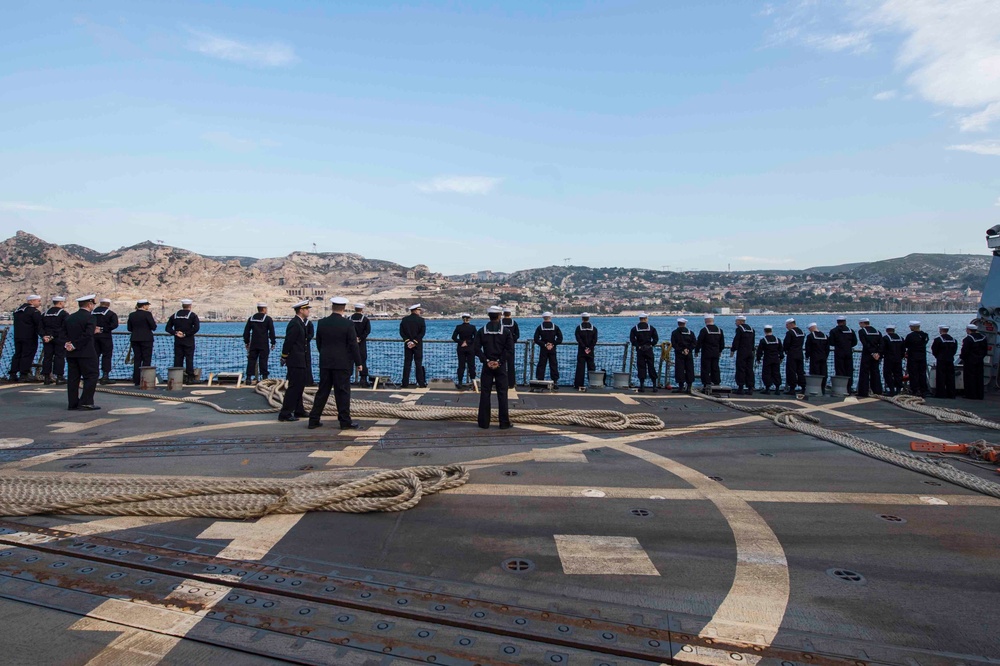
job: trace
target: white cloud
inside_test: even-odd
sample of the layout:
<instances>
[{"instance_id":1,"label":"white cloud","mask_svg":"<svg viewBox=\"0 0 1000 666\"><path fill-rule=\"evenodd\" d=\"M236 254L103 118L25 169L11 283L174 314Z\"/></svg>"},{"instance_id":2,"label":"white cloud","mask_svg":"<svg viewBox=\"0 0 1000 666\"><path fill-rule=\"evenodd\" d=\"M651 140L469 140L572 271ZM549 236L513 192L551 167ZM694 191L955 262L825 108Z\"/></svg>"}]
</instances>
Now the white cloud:
<instances>
[{"instance_id":1,"label":"white cloud","mask_svg":"<svg viewBox=\"0 0 1000 666\"><path fill-rule=\"evenodd\" d=\"M950 145L947 149L954 150L974 153L982 155L996 156L1000 156L1000 140L987 140L969 144Z\"/></svg>"},{"instance_id":2,"label":"white cloud","mask_svg":"<svg viewBox=\"0 0 1000 666\"><path fill-rule=\"evenodd\" d=\"M819 34L805 34L800 36L802 43L822 51L832 52L849 51L856 53L862 53L871 49L871 37L868 31L855 31L847 33Z\"/></svg>"},{"instance_id":3,"label":"white cloud","mask_svg":"<svg viewBox=\"0 0 1000 666\"><path fill-rule=\"evenodd\" d=\"M18 212L53 212L57 209L49 206L22 202L21 202L0 202L0 210Z\"/></svg>"},{"instance_id":4,"label":"white cloud","mask_svg":"<svg viewBox=\"0 0 1000 666\"><path fill-rule=\"evenodd\" d=\"M999 196L994 206L999 207L1000 207L1000 198Z\"/></svg>"},{"instance_id":5,"label":"white cloud","mask_svg":"<svg viewBox=\"0 0 1000 666\"><path fill-rule=\"evenodd\" d=\"M441 176L416 185L420 191L427 193L456 193L468 195L473 194L485 195L491 193L502 180L501 178L480 176Z\"/></svg>"},{"instance_id":6,"label":"white cloud","mask_svg":"<svg viewBox=\"0 0 1000 666\"><path fill-rule=\"evenodd\" d=\"M275 147L281 144L268 139L260 139L258 140L238 137L224 131L217 131L215 132L207 132L201 136L204 140L220 148L237 152L244 152L253 150L264 147Z\"/></svg>"},{"instance_id":7,"label":"white cloud","mask_svg":"<svg viewBox=\"0 0 1000 666\"><path fill-rule=\"evenodd\" d=\"M1000 102L994 102L988 106L982 111L967 115L959 118L959 127L963 132L978 131L984 131L988 130L991 124L1000 119Z\"/></svg>"},{"instance_id":8,"label":"white cloud","mask_svg":"<svg viewBox=\"0 0 1000 666\"><path fill-rule=\"evenodd\" d=\"M289 45L280 42L258 43L243 42L217 34L188 28L191 38L186 46L191 50L207 56L238 63L269 67L279 67L291 65L298 60L293 48Z\"/></svg>"},{"instance_id":9,"label":"white cloud","mask_svg":"<svg viewBox=\"0 0 1000 666\"><path fill-rule=\"evenodd\" d=\"M896 90L888 90L877 93L872 98L877 101L888 101L896 98L898 94Z\"/></svg>"}]
</instances>

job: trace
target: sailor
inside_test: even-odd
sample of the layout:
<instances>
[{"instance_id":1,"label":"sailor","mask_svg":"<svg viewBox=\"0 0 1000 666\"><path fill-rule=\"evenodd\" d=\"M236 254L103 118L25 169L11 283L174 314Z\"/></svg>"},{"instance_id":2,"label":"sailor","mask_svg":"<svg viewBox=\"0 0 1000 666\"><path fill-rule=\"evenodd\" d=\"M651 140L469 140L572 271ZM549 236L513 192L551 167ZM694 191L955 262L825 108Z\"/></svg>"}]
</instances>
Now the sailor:
<instances>
[{"instance_id":1,"label":"sailor","mask_svg":"<svg viewBox=\"0 0 1000 666\"><path fill-rule=\"evenodd\" d=\"M99 357L101 376L98 382L103 385L116 383L109 376L111 371L114 346L112 332L120 326L118 314L110 309L112 299L106 298L101 298L98 307L93 310L92 314L95 320L95 334L94 339L95 349Z\"/></svg>"},{"instance_id":2,"label":"sailor","mask_svg":"<svg viewBox=\"0 0 1000 666\"><path fill-rule=\"evenodd\" d=\"M269 379L269 355L276 345L276 334L273 320L268 314L268 303L259 301L256 305L257 312L249 317L245 325L243 333L244 344L248 354L246 377L248 384L254 376L259 380Z\"/></svg>"},{"instance_id":3,"label":"sailor","mask_svg":"<svg viewBox=\"0 0 1000 666\"><path fill-rule=\"evenodd\" d=\"M400 323L399 332L404 344L404 360L402 380L402 388L410 388L411 363L415 365L417 385L421 388L426 388L425 370L423 366L423 342L426 332L426 324L421 315L422 309L420 304L414 304L409 307L410 314L403 318Z\"/></svg>"},{"instance_id":4,"label":"sailor","mask_svg":"<svg viewBox=\"0 0 1000 666\"><path fill-rule=\"evenodd\" d=\"M737 315L735 319L736 329L731 347L731 358L736 355L735 382L737 386L736 394L741 395L745 394L752 395L755 383L754 378L755 330L747 324L745 315Z\"/></svg>"},{"instance_id":5,"label":"sailor","mask_svg":"<svg viewBox=\"0 0 1000 666\"><path fill-rule=\"evenodd\" d=\"M462 322L455 327L451 338L456 344L457 362L457 378L455 383L456 389L463 389L463 377L466 375L471 385L476 377L475 354L474 346L477 329L471 323L471 314L462 312L461 317Z\"/></svg>"},{"instance_id":6,"label":"sailor","mask_svg":"<svg viewBox=\"0 0 1000 666\"><path fill-rule=\"evenodd\" d=\"M281 353L280 365L287 367L287 380L285 392L278 418L279 421L292 422L306 416L302 397L308 376L307 355L306 324L309 318L311 308L309 299L305 299L293 305L295 315L288 323Z\"/></svg>"},{"instance_id":7,"label":"sailor","mask_svg":"<svg viewBox=\"0 0 1000 666\"><path fill-rule=\"evenodd\" d=\"M828 373L828 362L830 351L830 344L829 337L824 333L820 331L817 323L810 323L808 327L809 332L806 337L804 348L805 355L809 360L809 375L821 377L821 392L825 395Z\"/></svg>"},{"instance_id":8,"label":"sailor","mask_svg":"<svg viewBox=\"0 0 1000 666\"><path fill-rule=\"evenodd\" d=\"M139 299L136 303L135 310L129 314L127 321L127 329L131 334L130 342L133 362L133 374L132 381L135 386L140 386L140 367L151 367L154 342L153 332L157 329L157 324L150 310L150 302L146 299Z\"/></svg>"},{"instance_id":9,"label":"sailor","mask_svg":"<svg viewBox=\"0 0 1000 666\"><path fill-rule=\"evenodd\" d=\"M935 398L955 399L955 385L954 358L958 350L958 343L948 332L950 327L946 325L938 326L939 334L932 342L931 351L936 360L936 377Z\"/></svg>"},{"instance_id":10,"label":"sailor","mask_svg":"<svg viewBox=\"0 0 1000 666\"><path fill-rule=\"evenodd\" d=\"M499 429L507 429L511 427L508 408L508 389L505 360L509 351L514 345L513 336L509 328L503 325L500 318L501 308L492 305L488 310L489 322L476 333L474 349L482 364L480 383L480 400L478 412L478 427L485 429L489 428L491 417L491 394L495 386L497 394Z\"/></svg>"},{"instance_id":11,"label":"sailor","mask_svg":"<svg viewBox=\"0 0 1000 666\"><path fill-rule=\"evenodd\" d=\"M962 343L960 355L963 367L964 398L980 400L984 399L984 360L988 354L988 344L986 336L980 333L976 324L971 323L966 326L967 334Z\"/></svg>"},{"instance_id":12,"label":"sailor","mask_svg":"<svg viewBox=\"0 0 1000 666\"><path fill-rule=\"evenodd\" d=\"M585 369L592 373L596 370L595 357L596 345L598 341L598 329L590 321L590 314L584 311L581 315L581 322L575 330L575 337L578 347L576 369L574 380L574 387L579 391L585 391Z\"/></svg>"},{"instance_id":13,"label":"sailor","mask_svg":"<svg viewBox=\"0 0 1000 666\"><path fill-rule=\"evenodd\" d=\"M675 376L676 386L672 392L677 393L691 393L695 374L694 369L694 351L697 345L696 335L687 326L687 319L678 317L676 329L671 334L671 346L674 351L675 359Z\"/></svg>"},{"instance_id":14,"label":"sailor","mask_svg":"<svg viewBox=\"0 0 1000 666\"><path fill-rule=\"evenodd\" d=\"M659 341L657 330L648 323L648 313L643 312L638 315L639 321L630 331L630 342L634 348L635 352L639 385L638 392L645 392L644 384L648 374L651 380L653 393L657 393L657 375L655 364L653 348Z\"/></svg>"},{"instance_id":15,"label":"sailor","mask_svg":"<svg viewBox=\"0 0 1000 666\"><path fill-rule=\"evenodd\" d=\"M174 346L173 367L180 367L183 363L185 367L185 383L194 383L195 336L200 328L200 322L197 314L192 311L193 300L189 299L181 299L181 308L167 319L165 328L166 334L174 336Z\"/></svg>"},{"instance_id":16,"label":"sailor","mask_svg":"<svg viewBox=\"0 0 1000 666\"><path fill-rule=\"evenodd\" d=\"M306 365L305 382L305 386L315 386L316 384L313 369L312 342L315 336L315 330L313 320L306 321L305 353Z\"/></svg>"},{"instance_id":17,"label":"sailor","mask_svg":"<svg viewBox=\"0 0 1000 666\"><path fill-rule=\"evenodd\" d=\"M99 376L98 357L94 344L94 337L96 325L92 312L96 305L96 295L92 294L75 299L79 308L77 312L67 316L59 338L66 354L66 361L68 365L68 380L67 385L69 410L97 410L101 408L94 405L94 398Z\"/></svg>"},{"instance_id":18,"label":"sailor","mask_svg":"<svg viewBox=\"0 0 1000 666\"><path fill-rule=\"evenodd\" d=\"M910 332L904 340L904 353L907 363L907 374L909 378L911 394L924 398L929 392L927 378L927 346L929 342L929 337L927 333L920 330L921 321L909 321Z\"/></svg>"},{"instance_id":19,"label":"sailor","mask_svg":"<svg viewBox=\"0 0 1000 666\"><path fill-rule=\"evenodd\" d=\"M319 384L309 416L308 429L315 429L322 425L321 418L332 388L334 395L340 429L354 429L360 426L351 420L350 407L351 377L354 371L363 373L363 362L356 322L343 316L349 299L341 297L331 297L331 314L317 322L315 342L319 355Z\"/></svg>"},{"instance_id":20,"label":"sailor","mask_svg":"<svg viewBox=\"0 0 1000 666\"><path fill-rule=\"evenodd\" d=\"M42 316L38 308L41 303L41 296L32 294L26 297L25 302L12 313L14 336L14 350L9 371L9 381L31 381L32 367L42 332Z\"/></svg>"},{"instance_id":21,"label":"sailor","mask_svg":"<svg viewBox=\"0 0 1000 666\"><path fill-rule=\"evenodd\" d=\"M559 375L557 355L557 347L563 343L563 335L561 329L552 321L553 313L548 311L542 313L543 320L534 333L534 344L539 348L539 357L535 376L537 380L541 381L545 380L545 369L547 364L549 370L550 378L553 383L553 389L558 391L558 383Z\"/></svg>"},{"instance_id":22,"label":"sailor","mask_svg":"<svg viewBox=\"0 0 1000 666\"><path fill-rule=\"evenodd\" d=\"M783 342L783 349L786 359L785 381L786 387L785 395L795 395L797 387L801 387L803 394L805 390L804 347L805 335L801 329L797 326L794 318L790 318L785 321L786 332Z\"/></svg>"},{"instance_id":23,"label":"sailor","mask_svg":"<svg viewBox=\"0 0 1000 666\"><path fill-rule=\"evenodd\" d=\"M882 339L882 347L883 371L886 393L889 397L897 395L903 390L903 363L905 348L904 339L896 333L896 328L893 323L885 326L885 332Z\"/></svg>"},{"instance_id":24,"label":"sailor","mask_svg":"<svg viewBox=\"0 0 1000 666\"><path fill-rule=\"evenodd\" d=\"M859 367L858 392L858 397L868 397L870 392L878 395L882 393L882 386L879 363L882 353L882 336L880 332L870 325L870 321L866 316L859 320L858 338L861 345L861 355Z\"/></svg>"},{"instance_id":25,"label":"sailor","mask_svg":"<svg viewBox=\"0 0 1000 666\"><path fill-rule=\"evenodd\" d=\"M504 307L501 319L502 325L511 331L515 344L510 351L507 362L508 387L516 387L517 383L516 378L516 362L515 358L517 346L520 337L520 333L518 324L512 317L512 310L508 307Z\"/></svg>"},{"instance_id":26,"label":"sailor","mask_svg":"<svg viewBox=\"0 0 1000 666\"><path fill-rule=\"evenodd\" d=\"M854 348L858 342L857 334L846 324L847 320L845 316L837 316L837 326L831 330L828 335L834 356L835 375L847 377L848 394L854 394Z\"/></svg>"},{"instance_id":27,"label":"sailor","mask_svg":"<svg viewBox=\"0 0 1000 666\"><path fill-rule=\"evenodd\" d=\"M760 340L756 353L756 360L758 364L762 364L761 380L764 387L763 394L770 394L772 384L774 387L774 393L779 394L781 382L781 363L784 358L784 351L782 341L775 336L771 325L765 325L764 330L764 335Z\"/></svg>"},{"instance_id":28,"label":"sailor","mask_svg":"<svg viewBox=\"0 0 1000 666\"><path fill-rule=\"evenodd\" d=\"M70 315L65 309L66 296L53 296L52 305L42 316L42 333L43 349L42 376L46 385L54 383L59 384L65 383L64 375L65 371L65 340L63 336L65 320Z\"/></svg>"},{"instance_id":29,"label":"sailor","mask_svg":"<svg viewBox=\"0 0 1000 666\"><path fill-rule=\"evenodd\" d=\"M701 355L701 381L704 387L708 388L713 385L721 385L720 358L725 345L723 330L715 324L714 315L704 315L705 323L698 336L694 354Z\"/></svg>"},{"instance_id":30,"label":"sailor","mask_svg":"<svg viewBox=\"0 0 1000 666\"><path fill-rule=\"evenodd\" d=\"M369 374L367 362L367 340L371 333L371 322L364 313L365 303L354 303L354 313L350 316L350 320L355 326L357 340L362 361L358 377L359 386L364 387L369 387Z\"/></svg>"}]
</instances>

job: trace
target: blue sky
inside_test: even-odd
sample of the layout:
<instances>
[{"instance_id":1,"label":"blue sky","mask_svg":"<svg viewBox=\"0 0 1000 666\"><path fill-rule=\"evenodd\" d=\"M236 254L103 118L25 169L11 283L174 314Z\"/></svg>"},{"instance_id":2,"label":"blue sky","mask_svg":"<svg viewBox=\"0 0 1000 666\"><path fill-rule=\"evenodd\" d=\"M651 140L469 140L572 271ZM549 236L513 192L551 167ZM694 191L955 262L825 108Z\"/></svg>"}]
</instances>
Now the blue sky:
<instances>
[{"instance_id":1,"label":"blue sky","mask_svg":"<svg viewBox=\"0 0 1000 666\"><path fill-rule=\"evenodd\" d=\"M913 252L984 252L983 231L1000 220L1000 4L994 0L877 0L496 2L38 2L5 6L0 50L0 236L24 229L53 242L82 244L104 251L152 238L207 254L278 256L296 250L345 251L453 273L483 269L510 270L560 263L683 269L789 268L886 258Z\"/></svg>"}]
</instances>

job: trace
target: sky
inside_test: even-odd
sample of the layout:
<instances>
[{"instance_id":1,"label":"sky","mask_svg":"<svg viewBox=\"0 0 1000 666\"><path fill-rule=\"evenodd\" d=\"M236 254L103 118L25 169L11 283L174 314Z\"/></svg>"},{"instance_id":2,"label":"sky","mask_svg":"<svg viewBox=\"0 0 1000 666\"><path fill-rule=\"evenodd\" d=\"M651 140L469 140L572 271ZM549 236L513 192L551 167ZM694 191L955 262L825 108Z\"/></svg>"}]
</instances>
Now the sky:
<instances>
[{"instance_id":1,"label":"sky","mask_svg":"<svg viewBox=\"0 0 1000 666\"><path fill-rule=\"evenodd\" d=\"M94 3L37 1L6 4L0 34L0 237L24 230L59 244L77 243L103 252L151 239L210 255L280 256L297 251L351 252L452 274L488 269L506 271L557 264L705 270L803 267L882 259L914 252L985 253L984 231L1000 221L1000 3L995 0L659 0L448 2L115 1Z\"/></svg>"}]
</instances>

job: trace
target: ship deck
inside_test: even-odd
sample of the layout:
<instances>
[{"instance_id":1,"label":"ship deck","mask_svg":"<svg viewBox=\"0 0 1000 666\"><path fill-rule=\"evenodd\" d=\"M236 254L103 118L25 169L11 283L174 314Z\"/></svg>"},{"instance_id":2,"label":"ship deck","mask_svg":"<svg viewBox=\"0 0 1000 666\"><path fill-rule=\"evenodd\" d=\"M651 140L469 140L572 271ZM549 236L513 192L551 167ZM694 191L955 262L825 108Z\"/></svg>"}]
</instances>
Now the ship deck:
<instances>
[{"instance_id":1,"label":"ship deck","mask_svg":"<svg viewBox=\"0 0 1000 666\"><path fill-rule=\"evenodd\" d=\"M889 464L695 396L614 391L517 394L511 409L564 408L656 413L667 429L647 432L530 425L484 431L472 423L361 419L361 430L306 429L306 422L279 423L274 415L226 415L204 406L98 393L99 412L67 412L64 387L0 387L0 472L290 478L339 467L379 469L462 463L472 470L467 485L424 498L414 509L397 513L276 515L246 522L202 518L41 516L0 519L0 602L5 664L206 664L231 663L382 664L397 663L615 665L652 663L905 664L1000 663L1000 639L993 616L1000 601L1000 500ZM994 438L991 430L943 422L876 400L753 396L754 404L776 403L810 411L825 426L907 451L914 440L960 442ZM354 391L354 397L426 405L476 406L478 394L454 391ZM228 408L255 409L266 405L251 389L197 387L169 393L199 396ZM1000 399L981 403L928 400L1000 421ZM996 468L961 460L955 466L996 482Z\"/></svg>"}]
</instances>

